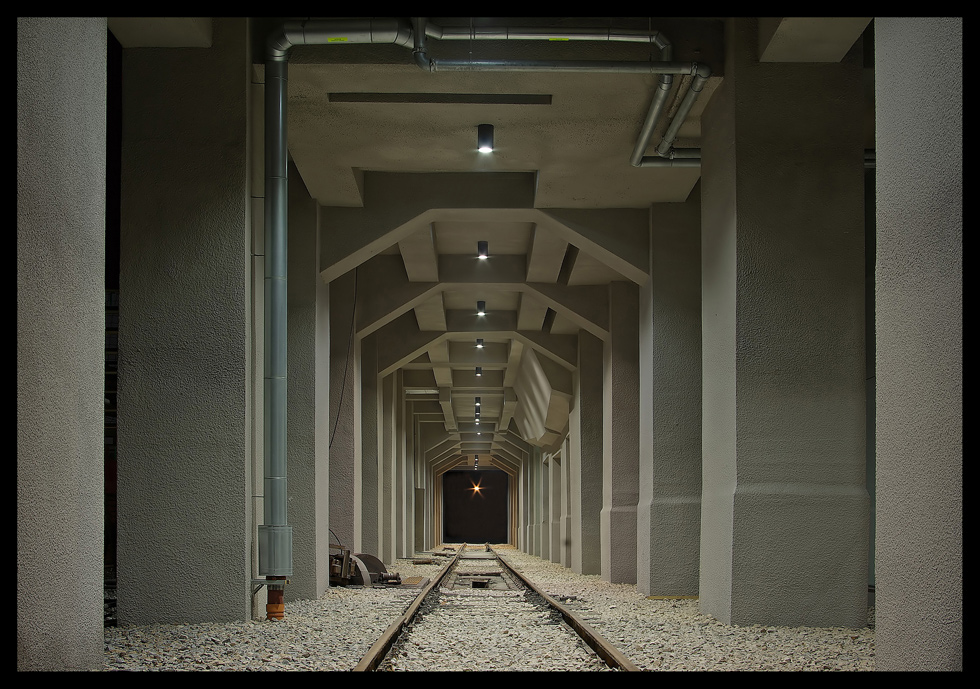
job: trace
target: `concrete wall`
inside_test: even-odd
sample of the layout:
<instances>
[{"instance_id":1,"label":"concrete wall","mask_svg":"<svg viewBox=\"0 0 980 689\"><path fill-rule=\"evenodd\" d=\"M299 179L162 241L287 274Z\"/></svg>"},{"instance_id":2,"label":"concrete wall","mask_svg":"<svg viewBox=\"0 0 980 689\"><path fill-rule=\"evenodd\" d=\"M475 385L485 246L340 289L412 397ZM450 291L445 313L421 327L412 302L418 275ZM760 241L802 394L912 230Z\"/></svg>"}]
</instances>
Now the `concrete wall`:
<instances>
[{"instance_id":1,"label":"concrete wall","mask_svg":"<svg viewBox=\"0 0 980 689\"><path fill-rule=\"evenodd\" d=\"M878 670L963 670L962 559L962 316L962 190L962 20L958 18L875 19L875 41L877 153L876 383L877 387L876 660Z\"/></svg>"},{"instance_id":2,"label":"concrete wall","mask_svg":"<svg viewBox=\"0 0 980 689\"><path fill-rule=\"evenodd\" d=\"M105 324L106 18L17 18L17 468L17 669L44 671L97 669L102 664L103 588L103 415Z\"/></svg>"},{"instance_id":3,"label":"concrete wall","mask_svg":"<svg viewBox=\"0 0 980 689\"><path fill-rule=\"evenodd\" d=\"M238 620L249 618L251 531L249 501L247 380L250 205L247 166L247 22L243 19L215 19L213 47L205 49L131 49L124 52L120 293L118 430L118 617L120 624Z\"/></svg>"}]
</instances>

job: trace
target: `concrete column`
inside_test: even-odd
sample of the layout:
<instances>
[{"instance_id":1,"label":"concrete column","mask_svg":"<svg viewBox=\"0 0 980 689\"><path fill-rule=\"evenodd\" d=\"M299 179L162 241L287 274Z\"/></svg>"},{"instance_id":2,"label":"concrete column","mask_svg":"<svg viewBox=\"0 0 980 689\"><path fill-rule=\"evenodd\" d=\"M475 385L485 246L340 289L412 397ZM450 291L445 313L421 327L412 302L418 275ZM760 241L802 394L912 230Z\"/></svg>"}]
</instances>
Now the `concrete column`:
<instances>
[{"instance_id":1,"label":"concrete column","mask_svg":"<svg viewBox=\"0 0 980 689\"><path fill-rule=\"evenodd\" d=\"M398 410L399 408L399 474L399 484L396 488L396 496L399 501L398 511L400 523L397 556L401 558L411 557L414 552L414 485L412 472L414 464L413 451L414 436L412 403L405 401L403 387L400 383Z\"/></svg>"},{"instance_id":2,"label":"concrete column","mask_svg":"<svg viewBox=\"0 0 980 689\"><path fill-rule=\"evenodd\" d=\"M360 341L359 350L356 408L359 413L356 437L360 444L355 447L356 466L355 479L355 495L360 496L356 503L355 515L359 521L356 525L356 538L353 551L376 555L379 549L379 487L380 483L379 462L380 439L378 434L379 394L380 382L377 373L377 335L372 333Z\"/></svg>"},{"instance_id":3,"label":"concrete column","mask_svg":"<svg viewBox=\"0 0 980 689\"><path fill-rule=\"evenodd\" d=\"M637 590L646 595L698 595L701 490L701 351L700 188L698 184L685 204L656 204L651 208L650 279L640 290L640 434Z\"/></svg>"},{"instance_id":4,"label":"concrete column","mask_svg":"<svg viewBox=\"0 0 980 689\"><path fill-rule=\"evenodd\" d=\"M610 336L603 344L603 507L600 515L601 537L601 577L613 583L637 583L637 507L639 494L638 473L639 449L639 377L638 288L632 283L614 282L609 285L609 308Z\"/></svg>"},{"instance_id":5,"label":"concrete column","mask_svg":"<svg viewBox=\"0 0 980 689\"><path fill-rule=\"evenodd\" d=\"M963 577L962 544L963 385L962 132L963 42L961 18L874 18L875 53L877 230L876 305L877 467L876 530L876 668L885 671L963 671Z\"/></svg>"},{"instance_id":6,"label":"concrete column","mask_svg":"<svg viewBox=\"0 0 980 689\"><path fill-rule=\"evenodd\" d=\"M119 354L118 623L137 624L242 620L250 617L251 494L261 492L261 486L252 487L249 464L250 269L250 211L247 149L248 145L249 33L246 19L214 19L212 47L205 49L126 50L123 57L123 112Z\"/></svg>"},{"instance_id":7,"label":"concrete column","mask_svg":"<svg viewBox=\"0 0 980 689\"><path fill-rule=\"evenodd\" d=\"M537 449L537 468L540 479L538 520L539 556L546 560L550 559L550 500L551 496L550 479L550 468L551 458L543 452Z\"/></svg>"},{"instance_id":8,"label":"concrete column","mask_svg":"<svg viewBox=\"0 0 980 689\"><path fill-rule=\"evenodd\" d=\"M381 409L378 418L381 446L378 459L379 463L378 501L379 507L379 544L376 556L386 563L394 563L395 512L393 491L395 480L395 380L396 374L392 373L381 380Z\"/></svg>"},{"instance_id":9,"label":"concrete column","mask_svg":"<svg viewBox=\"0 0 980 689\"><path fill-rule=\"evenodd\" d=\"M724 623L861 627L867 623L868 496L865 486L864 300L862 86L860 47L838 64L759 63L756 20L739 18L727 21L725 80L705 110L702 171L703 475L701 527L700 607Z\"/></svg>"},{"instance_id":10,"label":"concrete column","mask_svg":"<svg viewBox=\"0 0 980 689\"><path fill-rule=\"evenodd\" d=\"M357 507L355 497L355 444L360 444L355 437L355 399L359 394L354 387L357 379L355 342L352 331L353 327L355 280L354 270L332 281L329 286L330 370L330 441L329 454L330 514L329 523L334 543L353 549L355 541L355 515Z\"/></svg>"},{"instance_id":11,"label":"concrete column","mask_svg":"<svg viewBox=\"0 0 980 689\"><path fill-rule=\"evenodd\" d=\"M560 512L559 538L560 542L561 564L567 568L571 568L571 484L569 439L567 435L562 444L561 481Z\"/></svg>"},{"instance_id":12,"label":"concrete column","mask_svg":"<svg viewBox=\"0 0 980 689\"><path fill-rule=\"evenodd\" d=\"M329 586L329 480L328 473L329 411L328 407L329 385L329 288L320 277L317 263L318 247L317 202L309 194L295 165L289 164L288 206L287 357L288 522L293 528L293 575L284 595L286 601L316 598Z\"/></svg>"},{"instance_id":13,"label":"concrete column","mask_svg":"<svg viewBox=\"0 0 980 689\"><path fill-rule=\"evenodd\" d=\"M552 562L560 563L562 559L561 554L560 540L562 483L561 478L562 466L559 455L551 455L549 463L550 472L549 479L550 490L549 511L549 555Z\"/></svg>"},{"instance_id":14,"label":"concrete column","mask_svg":"<svg viewBox=\"0 0 980 689\"><path fill-rule=\"evenodd\" d=\"M571 567L577 574L601 574L600 534L600 512L602 507L603 455L603 430L602 417L603 394L602 359L603 341L584 331L579 331L578 366L573 377L574 394L569 419L570 531Z\"/></svg>"},{"instance_id":15,"label":"concrete column","mask_svg":"<svg viewBox=\"0 0 980 689\"><path fill-rule=\"evenodd\" d=\"M71 671L101 669L103 651L103 543L104 498L103 449L105 365L106 18L25 18L17 18L17 440L17 615L17 671Z\"/></svg>"}]
</instances>

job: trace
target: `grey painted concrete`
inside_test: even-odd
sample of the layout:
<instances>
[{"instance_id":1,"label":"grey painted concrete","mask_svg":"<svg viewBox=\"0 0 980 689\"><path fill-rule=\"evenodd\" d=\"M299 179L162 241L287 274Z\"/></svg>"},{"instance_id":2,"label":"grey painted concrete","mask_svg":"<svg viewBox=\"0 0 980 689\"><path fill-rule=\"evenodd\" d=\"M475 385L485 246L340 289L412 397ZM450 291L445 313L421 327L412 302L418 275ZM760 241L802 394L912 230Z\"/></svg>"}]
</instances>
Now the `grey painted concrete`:
<instances>
[{"instance_id":1,"label":"grey painted concrete","mask_svg":"<svg viewBox=\"0 0 980 689\"><path fill-rule=\"evenodd\" d=\"M573 379L574 395L569 419L571 518L571 568L578 574L601 574L600 530L600 512L602 508L603 451L602 409L603 405L602 359L603 341L583 331L579 335L578 367Z\"/></svg>"},{"instance_id":2,"label":"grey painted concrete","mask_svg":"<svg viewBox=\"0 0 980 689\"><path fill-rule=\"evenodd\" d=\"M962 19L916 18L911 19L875 19L875 46L877 133L877 344L877 444L876 661L878 670L963 670L962 467L962 301L962 59ZM914 50L913 44L930 46L928 51Z\"/></svg>"},{"instance_id":3,"label":"grey painted concrete","mask_svg":"<svg viewBox=\"0 0 980 689\"><path fill-rule=\"evenodd\" d=\"M697 595L699 582L701 487L701 293L700 184L685 204L656 204L651 208L650 281L640 289L640 425L639 496L637 523L637 588L644 595Z\"/></svg>"},{"instance_id":4,"label":"grey painted concrete","mask_svg":"<svg viewBox=\"0 0 980 689\"><path fill-rule=\"evenodd\" d=\"M247 75L241 60L248 40L245 19L215 20L213 48L125 51L123 61L123 164L119 335L118 618L121 624L240 620L249 618L250 529L247 408L250 206L247 173Z\"/></svg>"},{"instance_id":5,"label":"grey painted concrete","mask_svg":"<svg viewBox=\"0 0 980 689\"><path fill-rule=\"evenodd\" d=\"M602 578L613 583L637 583L637 507L639 496L639 357L638 288L632 283L614 282L609 285L610 338L603 343L603 505L600 515L602 550Z\"/></svg>"},{"instance_id":6,"label":"grey painted concrete","mask_svg":"<svg viewBox=\"0 0 980 689\"><path fill-rule=\"evenodd\" d=\"M701 608L727 623L832 626L863 626L867 619L868 496L865 487L863 148L860 127L861 53L854 50L841 64L810 65L760 64L755 61L755 21L737 19L729 22L726 81L705 117L720 130L705 137L705 157L730 158L729 167L704 170L704 342L704 378L705 480L702 511ZM726 129L714 118L722 112L734 125L734 139L724 139ZM725 316L716 315L726 298L714 292L720 285L732 289ZM709 378L726 382L708 389Z\"/></svg>"},{"instance_id":7,"label":"grey painted concrete","mask_svg":"<svg viewBox=\"0 0 980 689\"><path fill-rule=\"evenodd\" d=\"M106 58L106 19L18 18L17 23L17 526L17 670L42 671L99 669L102 663L103 553L103 416L105 318Z\"/></svg>"},{"instance_id":8,"label":"grey painted concrete","mask_svg":"<svg viewBox=\"0 0 980 689\"><path fill-rule=\"evenodd\" d=\"M354 551L376 555L379 550L379 483L380 479L379 468L380 440L378 433L379 396L380 381L377 374L377 334L372 334L355 344L359 348L357 390L357 408L359 412L357 437L360 444L355 446L355 494L359 496L356 512Z\"/></svg>"},{"instance_id":9,"label":"grey painted concrete","mask_svg":"<svg viewBox=\"0 0 980 689\"><path fill-rule=\"evenodd\" d=\"M357 379L355 343L353 339L354 270L331 282L329 286L330 310L330 422L329 461L330 509L329 527L332 532L333 543L352 549L355 540L355 489L354 485L355 465L355 386Z\"/></svg>"},{"instance_id":10,"label":"grey painted concrete","mask_svg":"<svg viewBox=\"0 0 980 689\"><path fill-rule=\"evenodd\" d=\"M329 393L328 334L320 320L328 319L328 288L320 278L317 263L318 226L316 202L311 197L294 167L290 163L287 300L287 406L288 410L287 447L288 522L293 528L293 575L285 591L285 601L316 598L327 588L329 580L327 538L329 503L328 457L325 438L329 432L327 397Z\"/></svg>"}]
</instances>

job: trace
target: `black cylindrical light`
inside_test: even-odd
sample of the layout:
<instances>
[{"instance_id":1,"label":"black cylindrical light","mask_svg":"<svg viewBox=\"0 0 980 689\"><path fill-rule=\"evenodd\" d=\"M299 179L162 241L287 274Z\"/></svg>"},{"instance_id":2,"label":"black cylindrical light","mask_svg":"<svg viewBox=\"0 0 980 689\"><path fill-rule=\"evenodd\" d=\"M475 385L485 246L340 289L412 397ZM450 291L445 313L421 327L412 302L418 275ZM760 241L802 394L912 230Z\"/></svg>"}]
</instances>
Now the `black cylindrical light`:
<instances>
[{"instance_id":1,"label":"black cylindrical light","mask_svg":"<svg viewBox=\"0 0 980 689\"><path fill-rule=\"evenodd\" d=\"M485 301L481 300L477 302L477 315L481 316L485 315L486 309Z\"/></svg>"},{"instance_id":2,"label":"black cylindrical light","mask_svg":"<svg viewBox=\"0 0 980 689\"><path fill-rule=\"evenodd\" d=\"M482 376L482 368L481 366L477 366L475 371L475 375L478 376Z\"/></svg>"},{"instance_id":3,"label":"black cylindrical light","mask_svg":"<svg viewBox=\"0 0 980 689\"><path fill-rule=\"evenodd\" d=\"M477 257L480 259L487 259L489 254L488 253L488 241L478 241L478 246Z\"/></svg>"},{"instance_id":4,"label":"black cylindrical light","mask_svg":"<svg viewBox=\"0 0 980 689\"><path fill-rule=\"evenodd\" d=\"M481 152L488 153L493 151L494 144L493 139L493 125L489 124L480 124L478 127L478 150Z\"/></svg>"}]
</instances>

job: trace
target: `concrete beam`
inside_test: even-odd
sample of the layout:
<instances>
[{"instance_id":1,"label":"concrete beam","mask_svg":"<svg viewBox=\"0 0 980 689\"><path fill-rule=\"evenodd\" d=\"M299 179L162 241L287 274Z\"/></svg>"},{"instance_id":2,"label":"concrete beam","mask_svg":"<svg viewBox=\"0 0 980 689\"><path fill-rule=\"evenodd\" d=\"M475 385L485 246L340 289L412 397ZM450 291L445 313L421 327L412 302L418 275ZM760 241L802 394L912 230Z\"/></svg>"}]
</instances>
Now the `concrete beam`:
<instances>
[{"instance_id":1,"label":"concrete beam","mask_svg":"<svg viewBox=\"0 0 980 689\"><path fill-rule=\"evenodd\" d=\"M438 220L460 216L480 220L495 209L532 209L534 201L535 174L531 173L408 173L364 172L364 206L360 208L321 206L321 244L320 265L327 282L363 263L371 257L425 229ZM441 213L440 210L466 211L462 213Z\"/></svg>"},{"instance_id":2,"label":"concrete beam","mask_svg":"<svg viewBox=\"0 0 980 689\"><path fill-rule=\"evenodd\" d=\"M760 17L758 21L759 47L759 62L806 62L817 63L840 62L858 40L873 18L869 17Z\"/></svg>"}]
</instances>

